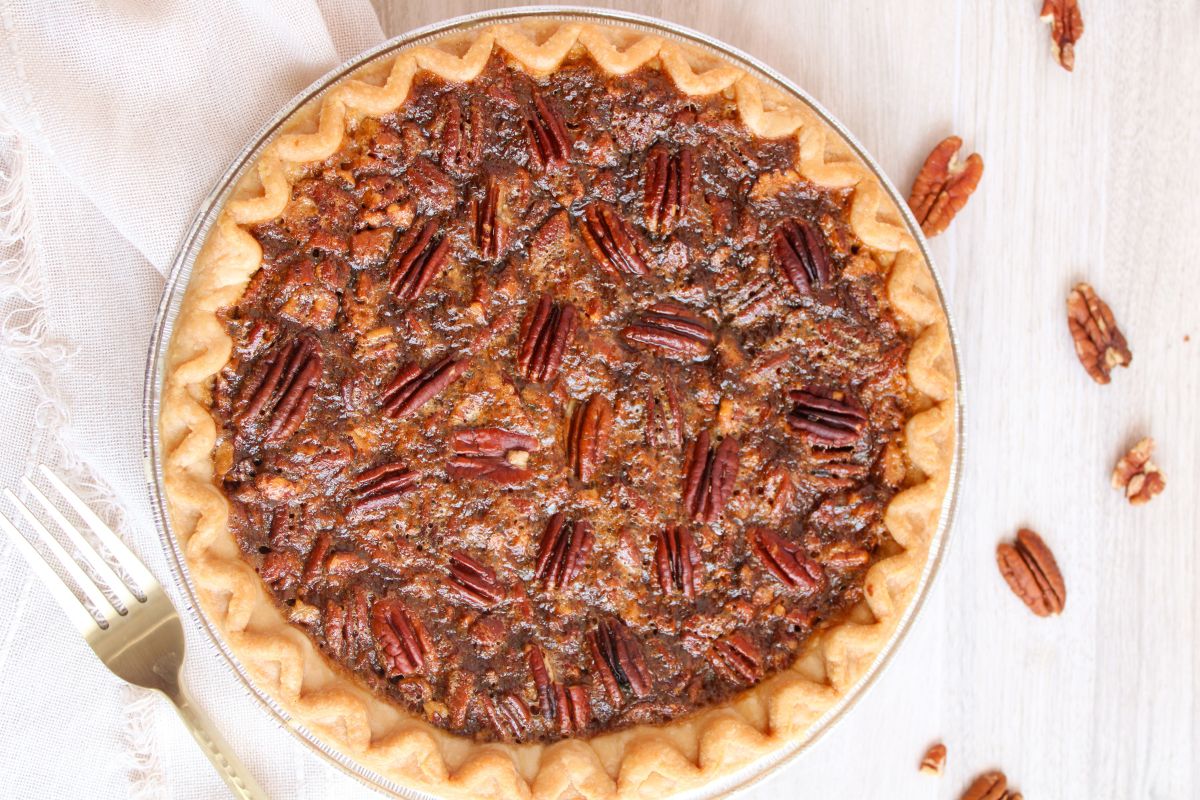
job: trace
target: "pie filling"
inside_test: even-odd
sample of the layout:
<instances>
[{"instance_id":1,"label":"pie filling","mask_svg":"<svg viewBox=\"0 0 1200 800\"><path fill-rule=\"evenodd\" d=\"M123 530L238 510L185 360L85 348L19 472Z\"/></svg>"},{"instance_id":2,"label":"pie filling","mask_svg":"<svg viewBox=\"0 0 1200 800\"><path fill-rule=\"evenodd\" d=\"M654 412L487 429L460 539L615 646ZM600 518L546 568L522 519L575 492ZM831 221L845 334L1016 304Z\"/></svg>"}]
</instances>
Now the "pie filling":
<instances>
[{"instance_id":1,"label":"pie filling","mask_svg":"<svg viewBox=\"0 0 1200 800\"><path fill-rule=\"evenodd\" d=\"M481 740L548 741L680 718L786 669L813 633L838 622L860 601L867 567L898 548L883 528L883 510L907 476L901 429L912 411L904 366L911 345L887 304L883 270L858 242L846 220L852 192L820 189L792 173L796 143L749 134L728 96L687 97L655 68L611 77L586 56L570 58L550 77L533 79L498 53L475 81L461 85L423 74L396 113L353 122L338 153L298 175L283 215L254 229L264 260L239 301L221 313L235 349L214 387L217 473L231 506L230 526L244 554L292 622L307 632L328 658L386 697L443 728Z\"/></svg>"}]
</instances>

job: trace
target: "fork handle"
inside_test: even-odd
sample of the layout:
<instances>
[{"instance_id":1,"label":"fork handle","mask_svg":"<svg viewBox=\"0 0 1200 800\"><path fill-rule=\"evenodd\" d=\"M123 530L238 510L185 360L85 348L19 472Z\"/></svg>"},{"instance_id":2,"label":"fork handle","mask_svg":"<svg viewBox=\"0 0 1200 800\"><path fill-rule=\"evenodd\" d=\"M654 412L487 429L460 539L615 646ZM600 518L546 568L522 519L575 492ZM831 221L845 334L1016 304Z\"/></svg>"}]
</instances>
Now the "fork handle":
<instances>
[{"instance_id":1,"label":"fork handle","mask_svg":"<svg viewBox=\"0 0 1200 800\"><path fill-rule=\"evenodd\" d=\"M205 713L181 689L176 693L168 695L192 735L200 745L204 753L216 768L222 779L238 800L268 800L268 796L253 778Z\"/></svg>"}]
</instances>

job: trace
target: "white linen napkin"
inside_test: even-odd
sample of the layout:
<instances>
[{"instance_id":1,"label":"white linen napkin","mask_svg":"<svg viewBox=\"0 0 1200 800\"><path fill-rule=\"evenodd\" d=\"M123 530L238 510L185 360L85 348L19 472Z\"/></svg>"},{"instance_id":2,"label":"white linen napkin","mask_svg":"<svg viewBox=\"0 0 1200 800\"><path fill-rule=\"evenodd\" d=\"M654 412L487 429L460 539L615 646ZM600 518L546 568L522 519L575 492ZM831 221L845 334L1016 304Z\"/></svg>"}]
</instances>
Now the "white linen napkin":
<instances>
[{"instance_id":1,"label":"white linen napkin","mask_svg":"<svg viewBox=\"0 0 1200 800\"><path fill-rule=\"evenodd\" d=\"M383 39L369 0L228 0L202 3L162 0L0 0L0 487L14 487L36 462L58 467L105 515L166 585L172 584L166 558L153 526L141 460L141 397L146 353L164 274L200 203L239 151L290 98L327 70ZM0 552L0 798L206 798L226 796L223 786L164 699L123 685L100 664L5 539ZM365 791L318 760L256 708L196 624L188 623L188 684L272 797L350 797Z\"/></svg>"}]
</instances>

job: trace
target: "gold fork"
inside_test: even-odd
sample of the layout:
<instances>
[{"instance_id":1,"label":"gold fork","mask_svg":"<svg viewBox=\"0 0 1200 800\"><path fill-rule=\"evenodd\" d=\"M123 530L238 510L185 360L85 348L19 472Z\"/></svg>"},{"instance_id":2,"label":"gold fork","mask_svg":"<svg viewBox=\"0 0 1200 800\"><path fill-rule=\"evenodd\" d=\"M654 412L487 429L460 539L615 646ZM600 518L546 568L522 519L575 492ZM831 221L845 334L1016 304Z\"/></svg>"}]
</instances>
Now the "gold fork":
<instances>
[{"instance_id":1,"label":"gold fork","mask_svg":"<svg viewBox=\"0 0 1200 800\"><path fill-rule=\"evenodd\" d=\"M237 799L244 800L267 800L265 794L214 727L211 721L185 692L180 675L186 645L178 614L157 580L113 532L62 480L43 465L38 469L53 488L87 525L128 576L128 581L117 574L58 508L26 477L21 482L43 512L66 536L96 577L94 581L51 533L46 524L7 488L3 493L94 606L96 617L82 603L41 554L7 517L0 513L0 526L42 580L99 658L116 675L130 683L161 692L174 703L181 718Z\"/></svg>"}]
</instances>

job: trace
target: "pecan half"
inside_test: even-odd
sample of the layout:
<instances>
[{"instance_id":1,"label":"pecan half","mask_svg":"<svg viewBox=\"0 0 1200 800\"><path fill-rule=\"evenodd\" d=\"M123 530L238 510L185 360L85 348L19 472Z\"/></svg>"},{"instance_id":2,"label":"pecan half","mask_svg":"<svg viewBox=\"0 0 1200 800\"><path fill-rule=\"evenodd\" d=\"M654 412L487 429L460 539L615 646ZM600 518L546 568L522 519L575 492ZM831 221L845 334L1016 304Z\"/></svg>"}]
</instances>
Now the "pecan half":
<instances>
[{"instance_id":1,"label":"pecan half","mask_svg":"<svg viewBox=\"0 0 1200 800\"><path fill-rule=\"evenodd\" d=\"M534 160L544 168L567 162L571 149L571 142L562 118L539 93L533 91L531 105L527 114L527 126L531 154Z\"/></svg>"},{"instance_id":2,"label":"pecan half","mask_svg":"<svg viewBox=\"0 0 1200 800\"><path fill-rule=\"evenodd\" d=\"M397 506L403 495L414 487L419 475L402 463L392 462L383 464L362 472L351 481L350 486L352 499L347 511L348 515L365 515Z\"/></svg>"},{"instance_id":3,"label":"pecan half","mask_svg":"<svg viewBox=\"0 0 1200 800\"><path fill-rule=\"evenodd\" d=\"M541 648L533 644L528 644L524 648L538 698L538 711L549 720L555 716L555 706L554 685L545 661L545 656Z\"/></svg>"},{"instance_id":4,"label":"pecan half","mask_svg":"<svg viewBox=\"0 0 1200 800\"><path fill-rule=\"evenodd\" d=\"M509 235L508 227L504 222L501 207L501 183L493 176L489 176L482 200L473 199L471 205L474 224L472 230L474 242L484 260L496 260L501 256L507 246Z\"/></svg>"},{"instance_id":5,"label":"pecan half","mask_svg":"<svg viewBox=\"0 0 1200 800\"><path fill-rule=\"evenodd\" d=\"M693 520L709 523L716 521L720 516L734 488L740 461L738 439L727 436L718 447L710 447L710 433L704 430L692 444L685 460L685 473L683 489L683 501L685 509Z\"/></svg>"},{"instance_id":6,"label":"pecan half","mask_svg":"<svg viewBox=\"0 0 1200 800\"><path fill-rule=\"evenodd\" d=\"M1061 613L1065 604L1066 594L1065 583L1052 553L1038 534L1028 529L1020 529L1014 544L1002 543L997 546L996 556L1000 572L1011 589L1036 615L1041 617Z\"/></svg>"},{"instance_id":7,"label":"pecan half","mask_svg":"<svg viewBox=\"0 0 1200 800\"><path fill-rule=\"evenodd\" d=\"M1039 17L1051 26L1051 40L1054 56L1063 68L1073 72L1074 62L1074 44L1083 36L1084 24L1077 0L1045 0Z\"/></svg>"},{"instance_id":8,"label":"pecan half","mask_svg":"<svg viewBox=\"0 0 1200 800\"><path fill-rule=\"evenodd\" d=\"M564 354L574 335L577 325L577 312L571 304L555 304L550 293L544 293L534 308L528 312L522 323L519 337L520 345L517 356L517 366L521 375L531 382L545 382L553 380L558 374Z\"/></svg>"},{"instance_id":9,"label":"pecan half","mask_svg":"<svg viewBox=\"0 0 1200 800\"><path fill-rule=\"evenodd\" d=\"M454 360L447 356L422 369L413 363L404 364L380 396L382 412L395 420L412 414L439 394L465 372L469 362L465 360Z\"/></svg>"},{"instance_id":10,"label":"pecan half","mask_svg":"<svg viewBox=\"0 0 1200 800\"><path fill-rule=\"evenodd\" d=\"M489 609L506 599L506 593L497 580L494 570L462 552L450 553L448 569L450 580L449 586L470 603L481 609Z\"/></svg>"},{"instance_id":11,"label":"pecan half","mask_svg":"<svg viewBox=\"0 0 1200 800\"><path fill-rule=\"evenodd\" d=\"M788 398L794 405L786 418L787 425L811 443L822 446L841 447L853 444L861 438L868 425L868 416L862 408L836 393L834 397L825 397L803 390L788 391Z\"/></svg>"},{"instance_id":12,"label":"pecan half","mask_svg":"<svg viewBox=\"0 0 1200 800\"><path fill-rule=\"evenodd\" d=\"M491 726L502 740L516 740L522 738L529 729L532 717L527 705L519 696L508 692L497 699L485 695L480 698L480 703Z\"/></svg>"},{"instance_id":13,"label":"pecan half","mask_svg":"<svg viewBox=\"0 0 1200 800\"><path fill-rule=\"evenodd\" d=\"M811 463L807 470L809 478L808 484L819 491L839 490L849 488L855 485L870 473L870 465L855 462L853 450L848 447L830 447L821 446L812 448L809 457Z\"/></svg>"},{"instance_id":14,"label":"pecan half","mask_svg":"<svg viewBox=\"0 0 1200 800\"><path fill-rule=\"evenodd\" d=\"M555 590L567 586L581 569L594 544L594 536L591 524L587 521L578 521L566 525L564 513L560 512L551 516L541 539L538 558L535 569L535 577L543 582L548 589Z\"/></svg>"},{"instance_id":15,"label":"pecan half","mask_svg":"<svg viewBox=\"0 0 1200 800\"><path fill-rule=\"evenodd\" d=\"M824 581L824 572L820 564L807 556L800 545L785 539L773 530L766 528L755 528L749 535L751 549L768 572L787 587L799 590L803 593L810 593L819 589Z\"/></svg>"},{"instance_id":16,"label":"pecan half","mask_svg":"<svg viewBox=\"0 0 1200 800\"><path fill-rule=\"evenodd\" d=\"M683 305L664 301L655 304L638 316L636 321L620 330L620 335L630 344L647 346L666 356L683 361L703 361L711 356L716 340L715 334L704 319Z\"/></svg>"},{"instance_id":17,"label":"pecan half","mask_svg":"<svg viewBox=\"0 0 1200 800\"><path fill-rule=\"evenodd\" d=\"M613 417L612 405L604 395L594 394L575 408L568 425L566 446L567 462L578 479L584 482L589 482L604 459Z\"/></svg>"},{"instance_id":18,"label":"pecan half","mask_svg":"<svg viewBox=\"0 0 1200 800\"><path fill-rule=\"evenodd\" d=\"M645 418L645 439L648 446L666 449L674 449L682 446L684 432L682 411L679 394L674 380L668 375L663 375L660 380L652 381L646 391Z\"/></svg>"},{"instance_id":19,"label":"pecan half","mask_svg":"<svg viewBox=\"0 0 1200 800\"><path fill-rule=\"evenodd\" d=\"M665 234L673 230L687 210L691 197L693 174L693 157L691 148L684 146L672 154L664 144L658 143L649 150L645 162L643 208L645 226L651 233Z\"/></svg>"},{"instance_id":20,"label":"pecan half","mask_svg":"<svg viewBox=\"0 0 1200 800\"><path fill-rule=\"evenodd\" d=\"M831 269L823 235L813 223L803 218L786 220L775 231L772 242L773 259L777 267L800 295L811 295L813 288L827 284L831 277Z\"/></svg>"},{"instance_id":21,"label":"pecan half","mask_svg":"<svg viewBox=\"0 0 1200 800\"><path fill-rule=\"evenodd\" d=\"M983 160L978 154L971 154L964 164L952 164L962 145L962 139L952 135L939 143L929 155L915 180L908 202L925 235L931 237L943 232L955 216L965 205L970 195L975 191L983 172Z\"/></svg>"},{"instance_id":22,"label":"pecan half","mask_svg":"<svg viewBox=\"0 0 1200 800\"><path fill-rule=\"evenodd\" d=\"M1109 384L1112 368L1129 366L1133 357L1125 338L1115 322L1111 309L1094 291L1088 283L1078 283L1067 296L1067 318L1077 357L1094 381L1101 384Z\"/></svg>"},{"instance_id":23,"label":"pecan half","mask_svg":"<svg viewBox=\"0 0 1200 800\"><path fill-rule=\"evenodd\" d=\"M647 668L641 646L637 639L622 621L614 617L607 617L599 622L596 627L588 631L587 640L597 673L612 703L620 707L624 702L624 693L628 692L638 698L644 697L652 689L652 678Z\"/></svg>"},{"instance_id":24,"label":"pecan half","mask_svg":"<svg viewBox=\"0 0 1200 800\"><path fill-rule=\"evenodd\" d=\"M919 766L919 773L935 776L939 776L943 773L947 754L947 749L943 743L936 743L928 748L923 756Z\"/></svg>"},{"instance_id":25,"label":"pecan half","mask_svg":"<svg viewBox=\"0 0 1200 800\"><path fill-rule=\"evenodd\" d=\"M371 631L375 639L381 664L387 678L404 677L420 673L434 652L425 631L418 618L411 614L400 600L393 598L385 598L376 602L371 613Z\"/></svg>"},{"instance_id":26,"label":"pecan half","mask_svg":"<svg viewBox=\"0 0 1200 800\"><path fill-rule=\"evenodd\" d=\"M1150 460L1154 446L1154 440L1148 437L1142 439L1128 452L1120 458L1112 474L1112 487L1122 490L1130 504L1135 505L1145 504L1165 489L1165 476L1157 466Z\"/></svg>"},{"instance_id":27,"label":"pecan half","mask_svg":"<svg viewBox=\"0 0 1200 800\"><path fill-rule=\"evenodd\" d=\"M443 167L462 176L471 173L480 162L486 126L483 110L479 102L468 101L465 115L455 93L449 93L444 96L440 111L443 123L440 158Z\"/></svg>"},{"instance_id":28,"label":"pecan half","mask_svg":"<svg viewBox=\"0 0 1200 800\"><path fill-rule=\"evenodd\" d=\"M717 674L728 682L741 685L752 684L758 681L762 676L762 657L760 649L745 631L738 630L714 642L709 651L709 660Z\"/></svg>"},{"instance_id":29,"label":"pecan half","mask_svg":"<svg viewBox=\"0 0 1200 800\"><path fill-rule=\"evenodd\" d=\"M413 227L396 243L388 260L388 268L390 273L389 290L398 299L406 302L414 300L420 296L428 285L444 268L449 253L450 241L446 236L434 241L439 225L434 219L430 219L419 229Z\"/></svg>"},{"instance_id":30,"label":"pecan half","mask_svg":"<svg viewBox=\"0 0 1200 800\"><path fill-rule=\"evenodd\" d=\"M366 589L360 585L355 587L352 595L345 606L335 601L329 601L322 613L322 638L328 648L338 658L356 659L360 653L366 653L372 646L371 619L370 600Z\"/></svg>"},{"instance_id":31,"label":"pecan half","mask_svg":"<svg viewBox=\"0 0 1200 800\"><path fill-rule=\"evenodd\" d=\"M448 463L447 472L453 478L479 478L506 485L523 483L533 475L528 466L529 454L539 449L539 443L535 437L493 427L464 429L456 432L451 440L455 455Z\"/></svg>"},{"instance_id":32,"label":"pecan half","mask_svg":"<svg viewBox=\"0 0 1200 800\"><path fill-rule=\"evenodd\" d=\"M663 593L680 592L688 599L692 600L700 587L701 569L701 558L693 536L686 528L674 525L667 525L655 538L655 566L658 585Z\"/></svg>"},{"instance_id":33,"label":"pecan half","mask_svg":"<svg viewBox=\"0 0 1200 800\"><path fill-rule=\"evenodd\" d=\"M1010 796L1007 790L1007 779L1004 773L999 771L989 771L978 776L963 794L960 800L1009 800Z\"/></svg>"},{"instance_id":34,"label":"pecan half","mask_svg":"<svg viewBox=\"0 0 1200 800\"><path fill-rule=\"evenodd\" d=\"M633 233L626 222L615 209L603 203L593 203L584 208L581 231L586 245L597 262L606 269L619 276L630 275L641 276L648 275L650 271L640 251Z\"/></svg>"},{"instance_id":35,"label":"pecan half","mask_svg":"<svg viewBox=\"0 0 1200 800\"><path fill-rule=\"evenodd\" d=\"M232 419L239 428L239 435L245 435L252 424L266 427L262 432L263 441L270 444L286 441L295 433L303 422L314 397L322 375L323 357L320 345L312 336L301 336L288 340L273 348L260 359L244 383L235 406L241 408Z\"/></svg>"},{"instance_id":36,"label":"pecan half","mask_svg":"<svg viewBox=\"0 0 1200 800\"><path fill-rule=\"evenodd\" d=\"M538 698L538 709L540 714L552 723L559 734L565 736L579 734L587 728L591 719L591 708L586 686L580 685L565 686L559 682L552 680L542 650L535 645L527 645L525 649Z\"/></svg>"}]
</instances>

